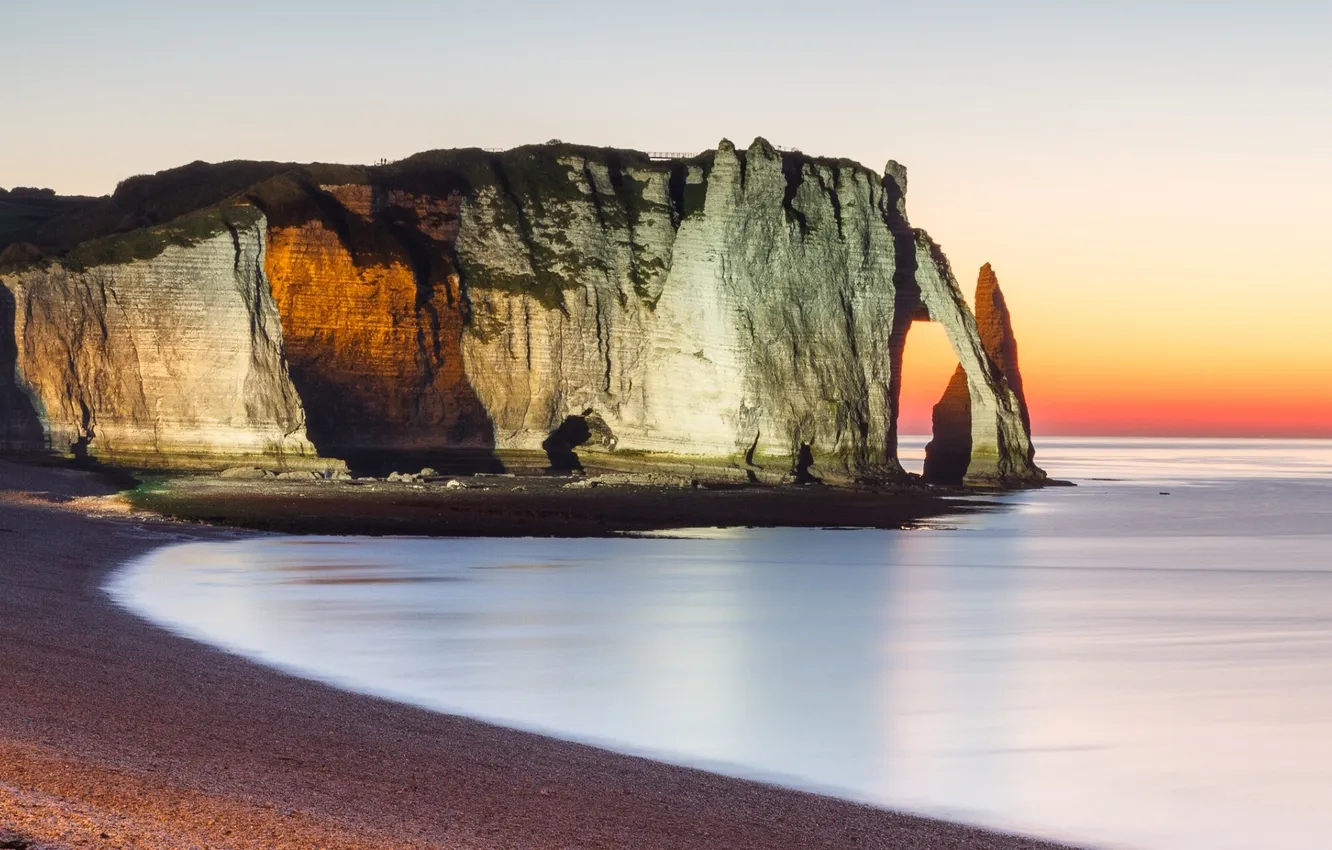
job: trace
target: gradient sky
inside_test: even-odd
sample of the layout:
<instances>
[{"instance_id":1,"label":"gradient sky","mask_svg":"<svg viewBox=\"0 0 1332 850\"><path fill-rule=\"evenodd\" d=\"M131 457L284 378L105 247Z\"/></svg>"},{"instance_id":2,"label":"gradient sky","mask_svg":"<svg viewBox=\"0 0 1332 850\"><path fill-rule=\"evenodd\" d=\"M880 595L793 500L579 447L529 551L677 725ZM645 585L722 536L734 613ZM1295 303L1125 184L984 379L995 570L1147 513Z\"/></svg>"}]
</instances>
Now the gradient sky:
<instances>
[{"instance_id":1,"label":"gradient sky","mask_svg":"<svg viewBox=\"0 0 1332 850\"><path fill-rule=\"evenodd\" d=\"M503 147L550 138L657 150L697 151L728 137L745 146L755 135L814 154L851 156L877 169L890 157L910 166L909 214L944 245L969 296L980 264L993 262L1014 313L1037 433L1332 436L1332 103L1332 2L1265 2L840 2L374 2L44 2L0 3L0 186L38 185L69 193L106 193L122 178L194 161L245 158L366 162L444 146ZM920 433L953 365L937 327L926 327L908 342L903 431Z\"/></svg>"}]
</instances>

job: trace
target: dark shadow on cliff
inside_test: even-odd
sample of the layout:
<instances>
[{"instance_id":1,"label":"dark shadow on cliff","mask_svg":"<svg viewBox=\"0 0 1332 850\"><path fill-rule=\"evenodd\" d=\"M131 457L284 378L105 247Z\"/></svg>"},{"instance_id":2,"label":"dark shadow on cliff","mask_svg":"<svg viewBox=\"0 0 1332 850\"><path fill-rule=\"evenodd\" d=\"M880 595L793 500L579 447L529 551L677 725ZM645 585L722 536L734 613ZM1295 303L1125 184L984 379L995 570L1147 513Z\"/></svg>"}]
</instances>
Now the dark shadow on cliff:
<instances>
[{"instance_id":1,"label":"dark shadow on cliff","mask_svg":"<svg viewBox=\"0 0 1332 850\"><path fill-rule=\"evenodd\" d=\"M958 365L941 399L932 409L932 438L925 448L925 458L922 478L927 484L954 486L962 486L970 463L972 446L971 427L971 401L965 371Z\"/></svg>"},{"instance_id":2,"label":"dark shadow on cliff","mask_svg":"<svg viewBox=\"0 0 1332 850\"><path fill-rule=\"evenodd\" d=\"M100 481L98 490L86 493L45 486L45 490L60 501L80 495L104 495L138 486L139 482L132 470L102 464L88 454L89 437L80 437L70 448L71 457L51 451L47 444L46 430L32 400L18 384L16 374L18 353L16 333L17 306L13 295L8 288L0 284L0 455L7 456L31 469L59 470L56 480L69 482L77 479L58 476L70 473L93 473ZM6 471L11 485L19 477L11 469ZM32 472L35 477L44 473ZM85 430L91 430L85 421Z\"/></svg>"},{"instance_id":3,"label":"dark shadow on cliff","mask_svg":"<svg viewBox=\"0 0 1332 850\"><path fill-rule=\"evenodd\" d=\"M354 476L386 477L393 473L416 473L428 468L436 470L441 475L458 476L506 474L509 470L491 450L446 448L430 451L380 450L373 449L319 450L321 457L332 457L344 461Z\"/></svg>"},{"instance_id":4,"label":"dark shadow on cliff","mask_svg":"<svg viewBox=\"0 0 1332 850\"><path fill-rule=\"evenodd\" d=\"M890 365L889 389L891 417L886 438L887 455L894 461L898 461L898 421L902 384L902 366L907 336L913 321L930 319L922 298L917 280L916 233L897 209L904 199L905 187L890 175L884 175L883 184L887 222L894 241L896 264L894 279L895 300L893 325L889 332Z\"/></svg>"},{"instance_id":5,"label":"dark shadow on cliff","mask_svg":"<svg viewBox=\"0 0 1332 850\"><path fill-rule=\"evenodd\" d=\"M815 464L811 443L801 442L792 470L792 475L796 484L804 485L809 484L823 484L822 479L812 473L812 468Z\"/></svg>"},{"instance_id":6,"label":"dark shadow on cliff","mask_svg":"<svg viewBox=\"0 0 1332 850\"><path fill-rule=\"evenodd\" d=\"M321 456L345 460L354 474L380 476L393 472L412 473L428 466L449 474L502 473L506 469L495 453L494 423L468 377L461 347L471 319L466 289L453 247L457 219L456 196L430 192L405 175L386 185L384 175L368 175L369 182L343 187L369 211L353 212L341 199L312 181L282 177L256 188L249 196L269 217L270 253L325 251L327 268L337 271L319 276L302 273L309 265L274 266L272 285L281 317L290 376L305 408L307 435ZM329 309L343 309L343 319L329 322ZM402 281L402 269L410 270L411 282Z\"/></svg>"},{"instance_id":7,"label":"dark shadow on cliff","mask_svg":"<svg viewBox=\"0 0 1332 850\"><path fill-rule=\"evenodd\" d=\"M592 444L607 450L614 450L617 444L617 438L603 418L596 413L592 407L579 414L568 417L541 443L549 462L548 472L555 474L578 472L583 471L583 465L575 449L581 446Z\"/></svg>"},{"instance_id":8,"label":"dark shadow on cliff","mask_svg":"<svg viewBox=\"0 0 1332 850\"><path fill-rule=\"evenodd\" d=\"M44 428L35 408L27 394L17 384L15 374L18 354L16 336L16 301L8 288L0 285L0 451L39 452L45 448Z\"/></svg>"},{"instance_id":9,"label":"dark shadow on cliff","mask_svg":"<svg viewBox=\"0 0 1332 850\"><path fill-rule=\"evenodd\" d=\"M583 465L574 449L588 442L593 436L585 414L567 417L542 443L542 448L546 453L550 464L549 471L554 473L583 472Z\"/></svg>"}]
</instances>

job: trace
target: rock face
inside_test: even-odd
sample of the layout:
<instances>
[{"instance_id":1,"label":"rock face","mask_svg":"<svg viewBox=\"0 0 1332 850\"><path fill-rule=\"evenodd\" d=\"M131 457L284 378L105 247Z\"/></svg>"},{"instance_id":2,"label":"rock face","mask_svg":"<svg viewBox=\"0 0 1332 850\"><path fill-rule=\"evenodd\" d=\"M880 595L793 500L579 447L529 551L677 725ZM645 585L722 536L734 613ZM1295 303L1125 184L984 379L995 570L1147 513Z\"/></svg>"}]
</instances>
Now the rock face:
<instances>
[{"instance_id":1,"label":"rock face","mask_svg":"<svg viewBox=\"0 0 1332 850\"><path fill-rule=\"evenodd\" d=\"M9 442L23 447L35 437L58 451L128 460L258 457L294 460L315 455L305 435L302 405L287 375L280 322L263 273L265 233L262 221L244 224L188 247L168 247L152 260L73 271L58 265L5 276L2 291L13 312L14 375L24 398L7 412Z\"/></svg>"},{"instance_id":2,"label":"rock face","mask_svg":"<svg viewBox=\"0 0 1332 850\"><path fill-rule=\"evenodd\" d=\"M1003 379L996 393L1016 410L1022 430L1021 439L1011 439L1010 446L1025 446L1019 457L1001 455L997 473L1001 482L1011 484L1027 483L1037 484L1044 480L1044 473L1034 465L1034 452L1030 440L1030 419L1019 369L1017 347L1010 314L996 276L987 263L980 271L975 300L975 313L982 348ZM965 481L984 481L992 475L990 466L972 469L982 454L974 449L988 427L992 413L979 406L969 388L969 372L960 364L933 413L934 438L926 447L924 478L928 483L959 484ZM999 428L1012 427L1011 417L999 417Z\"/></svg>"},{"instance_id":3,"label":"rock face","mask_svg":"<svg viewBox=\"0 0 1332 850\"><path fill-rule=\"evenodd\" d=\"M15 331L17 319L16 305L13 293L7 287L0 287L0 447L32 447L44 445L45 439L42 423L24 387L18 383L18 354Z\"/></svg>"},{"instance_id":4,"label":"rock face","mask_svg":"<svg viewBox=\"0 0 1332 850\"><path fill-rule=\"evenodd\" d=\"M561 309L544 309L536 295L504 289L470 289L474 328L464 342L469 375L494 420L497 446L532 448L566 416L588 408L598 413L616 437L618 448L680 457L738 458L757 442L754 464L785 473L801 443L811 443L824 460L846 476L881 477L900 474L887 438L891 414L887 330L893 325L895 256L891 201L879 178L854 165L786 159L761 140L743 154L724 142L708 162L683 166L675 173L659 167L625 168L618 175L600 164L573 157L565 165L577 192L557 206L522 211L525 218L554 224L529 235L560 276ZM458 255L465 280L535 272L504 265L531 256L496 212L501 199L485 191L465 208Z\"/></svg>"},{"instance_id":5,"label":"rock face","mask_svg":"<svg viewBox=\"0 0 1332 850\"><path fill-rule=\"evenodd\" d=\"M456 271L435 275L417 265L408 242L399 242L388 229L379 227L376 212L396 211L418 199L399 196L379 197L369 185L339 185L320 189L327 215L309 218L274 208L265 267L281 320L293 381L305 403L309 435L323 455L353 460L402 453L427 455L444 449L489 451L494 445L490 419L465 375L462 349L466 312ZM459 197L422 199L430 208L416 224L425 231L435 223L428 216L448 219L439 232L448 246L457 235Z\"/></svg>"},{"instance_id":6,"label":"rock face","mask_svg":"<svg viewBox=\"0 0 1332 850\"><path fill-rule=\"evenodd\" d=\"M432 152L379 168L255 164L197 165L128 183L96 211L109 222L122 207L136 222L193 205L187 218L74 246L23 246L23 267L0 277L13 306L14 344L0 398L32 401L31 414L9 405L0 439L109 456L282 454L421 465L420 460L471 455L495 464L541 448L565 423L596 423L577 452L597 451L628 465L685 464L776 480L788 475L806 451L819 478L890 480L905 477L896 458L896 412L902 341L912 319L941 321L959 355L972 405L969 479L1018 484L1036 477L1022 406L990 354L940 250L906 221L904 169L892 162L882 177L850 161L811 158L758 141L742 152L728 142L696 158L658 161L636 152L551 144L492 154L474 150Z\"/></svg>"}]
</instances>

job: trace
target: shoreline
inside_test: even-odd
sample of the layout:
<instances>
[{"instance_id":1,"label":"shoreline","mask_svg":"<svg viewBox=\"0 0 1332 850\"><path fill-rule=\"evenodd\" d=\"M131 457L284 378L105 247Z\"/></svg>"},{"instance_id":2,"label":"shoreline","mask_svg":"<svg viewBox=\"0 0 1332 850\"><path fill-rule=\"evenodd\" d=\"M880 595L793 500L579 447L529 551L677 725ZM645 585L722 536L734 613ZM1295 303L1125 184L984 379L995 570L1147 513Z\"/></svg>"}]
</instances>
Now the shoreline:
<instances>
[{"instance_id":1,"label":"shoreline","mask_svg":"<svg viewBox=\"0 0 1332 850\"><path fill-rule=\"evenodd\" d=\"M8 601L0 626L0 692L12 696L0 719L0 841L33 848L366 848L712 848L961 848L1032 850L1059 846L629 756L345 691L281 672L165 631L117 607L101 589L108 575L129 560L171 542L233 538L247 533L133 515L103 500L117 488L87 473L0 463L0 597Z\"/></svg>"},{"instance_id":2,"label":"shoreline","mask_svg":"<svg viewBox=\"0 0 1332 850\"><path fill-rule=\"evenodd\" d=\"M661 477L609 475L577 478L540 476L462 476L410 482L311 480L229 480L215 476L186 476L148 482L128 494L134 508L188 523L305 535L476 537L606 537L705 527L848 527L897 530L997 506L977 492L927 489L923 486L871 487L718 484L695 486Z\"/></svg>"}]
</instances>

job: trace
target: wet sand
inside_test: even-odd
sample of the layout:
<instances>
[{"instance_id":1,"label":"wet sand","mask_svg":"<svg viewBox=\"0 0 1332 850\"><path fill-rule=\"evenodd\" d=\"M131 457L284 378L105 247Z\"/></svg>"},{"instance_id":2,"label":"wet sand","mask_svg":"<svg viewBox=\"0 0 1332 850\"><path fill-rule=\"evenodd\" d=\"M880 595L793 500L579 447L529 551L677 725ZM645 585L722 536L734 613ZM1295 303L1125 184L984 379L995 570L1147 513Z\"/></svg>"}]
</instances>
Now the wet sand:
<instances>
[{"instance_id":1,"label":"wet sand","mask_svg":"<svg viewBox=\"0 0 1332 850\"><path fill-rule=\"evenodd\" d=\"M242 533L134 515L108 497L116 488L84 473L16 466L0 461L0 743L0 846L43 848L608 848L1041 848L1049 845L667 765L357 695L292 677L169 634L116 609L99 589L108 572L129 558L174 541L227 537Z\"/></svg>"}]
</instances>

